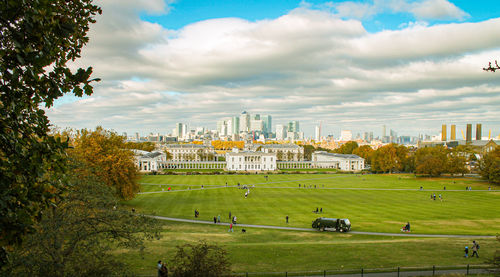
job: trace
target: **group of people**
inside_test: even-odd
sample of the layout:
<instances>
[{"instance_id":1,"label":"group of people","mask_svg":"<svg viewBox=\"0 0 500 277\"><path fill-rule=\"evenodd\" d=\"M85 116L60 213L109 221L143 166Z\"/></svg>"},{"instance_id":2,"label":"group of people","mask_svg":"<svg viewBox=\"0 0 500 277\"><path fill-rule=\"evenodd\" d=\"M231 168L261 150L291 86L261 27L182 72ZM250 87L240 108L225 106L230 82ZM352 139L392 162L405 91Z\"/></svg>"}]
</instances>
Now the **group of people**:
<instances>
[{"instance_id":1,"label":"group of people","mask_svg":"<svg viewBox=\"0 0 500 277\"><path fill-rule=\"evenodd\" d=\"M320 208L317 207L315 211L312 212L317 213L322 213L323 211L322 207Z\"/></svg>"},{"instance_id":2,"label":"group of people","mask_svg":"<svg viewBox=\"0 0 500 277\"><path fill-rule=\"evenodd\" d=\"M407 222L407 224L402 227L401 231L404 232L409 232L411 231L411 227L409 222Z\"/></svg>"},{"instance_id":3,"label":"group of people","mask_svg":"<svg viewBox=\"0 0 500 277\"><path fill-rule=\"evenodd\" d=\"M199 216L199 211L196 209L195 208L194 214L195 218L198 218Z\"/></svg>"},{"instance_id":4,"label":"group of people","mask_svg":"<svg viewBox=\"0 0 500 277\"><path fill-rule=\"evenodd\" d=\"M321 187L318 185L307 185L305 184L301 185L300 183L298 184L299 188L303 187L304 188L316 188ZM323 188L325 186L323 185L322 185Z\"/></svg>"},{"instance_id":5,"label":"group of people","mask_svg":"<svg viewBox=\"0 0 500 277\"><path fill-rule=\"evenodd\" d=\"M432 200L436 200L436 194L434 193L430 195L431 199ZM440 193L439 196L440 201L443 201L443 197Z\"/></svg>"},{"instance_id":6,"label":"group of people","mask_svg":"<svg viewBox=\"0 0 500 277\"><path fill-rule=\"evenodd\" d=\"M479 258L478 251L480 247L479 244L474 241L473 240L472 253L471 257L477 256L475 257L478 258ZM468 258L469 251L469 247L467 246L465 246L465 251L464 249L465 254L464 257L467 258Z\"/></svg>"},{"instance_id":7,"label":"group of people","mask_svg":"<svg viewBox=\"0 0 500 277\"><path fill-rule=\"evenodd\" d=\"M168 269L165 263L164 263L160 260L159 260L157 265L158 273L158 277L164 277L168 276Z\"/></svg>"}]
</instances>

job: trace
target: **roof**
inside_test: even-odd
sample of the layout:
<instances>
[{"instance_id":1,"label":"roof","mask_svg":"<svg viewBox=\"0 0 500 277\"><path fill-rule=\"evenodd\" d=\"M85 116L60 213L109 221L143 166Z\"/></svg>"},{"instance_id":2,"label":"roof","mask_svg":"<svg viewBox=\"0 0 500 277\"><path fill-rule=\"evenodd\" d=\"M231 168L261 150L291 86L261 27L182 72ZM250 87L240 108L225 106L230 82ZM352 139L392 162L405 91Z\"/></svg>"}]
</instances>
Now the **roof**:
<instances>
[{"instance_id":1,"label":"roof","mask_svg":"<svg viewBox=\"0 0 500 277\"><path fill-rule=\"evenodd\" d=\"M199 144L168 144L167 143L166 148L190 148L188 149L197 148L201 149L208 148L212 148L212 146L208 146Z\"/></svg>"},{"instance_id":2,"label":"roof","mask_svg":"<svg viewBox=\"0 0 500 277\"><path fill-rule=\"evenodd\" d=\"M353 154L344 154L334 153L330 153L323 151L316 151L312 154L318 155L322 155L332 157L342 158L347 159L363 159L357 155Z\"/></svg>"},{"instance_id":3,"label":"roof","mask_svg":"<svg viewBox=\"0 0 500 277\"><path fill-rule=\"evenodd\" d=\"M247 156L251 155L260 156L276 156L276 154L274 153L266 153L258 151L240 151L238 152L230 152L226 153L226 155L233 156Z\"/></svg>"},{"instance_id":4,"label":"roof","mask_svg":"<svg viewBox=\"0 0 500 277\"><path fill-rule=\"evenodd\" d=\"M262 145L262 148L268 148L266 149L273 148L301 148L301 147L295 144L287 143L289 144L268 144Z\"/></svg>"}]
</instances>

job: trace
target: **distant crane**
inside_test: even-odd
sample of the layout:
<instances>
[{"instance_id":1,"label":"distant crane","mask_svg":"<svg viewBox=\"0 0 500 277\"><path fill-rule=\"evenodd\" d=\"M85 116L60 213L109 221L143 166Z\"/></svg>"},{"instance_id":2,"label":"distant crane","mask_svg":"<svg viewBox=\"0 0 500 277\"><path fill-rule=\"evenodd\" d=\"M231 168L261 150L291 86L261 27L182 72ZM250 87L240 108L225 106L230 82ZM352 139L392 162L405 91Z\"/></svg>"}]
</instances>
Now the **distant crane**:
<instances>
[{"instance_id":1,"label":"distant crane","mask_svg":"<svg viewBox=\"0 0 500 277\"><path fill-rule=\"evenodd\" d=\"M461 133L464 140L466 140L466 138L464 134L463 130L461 130Z\"/></svg>"},{"instance_id":2,"label":"distant crane","mask_svg":"<svg viewBox=\"0 0 500 277\"><path fill-rule=\"evenodd\" d=\"M489 140L491 139L491 129L489 129L488 141Z\"/></svg>"}]
</instances>

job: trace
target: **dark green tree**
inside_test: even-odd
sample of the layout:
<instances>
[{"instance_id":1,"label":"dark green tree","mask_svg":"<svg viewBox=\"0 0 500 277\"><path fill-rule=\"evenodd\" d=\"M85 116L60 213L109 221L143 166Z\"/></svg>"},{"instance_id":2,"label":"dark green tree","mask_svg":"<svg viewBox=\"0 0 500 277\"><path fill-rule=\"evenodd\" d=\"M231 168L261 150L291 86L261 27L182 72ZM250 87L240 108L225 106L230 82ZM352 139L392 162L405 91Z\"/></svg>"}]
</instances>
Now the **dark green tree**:
<instances>
[{"instance_id":1,"label":"dark green tree","mask_svg":"<svg viewBox=\"0 0 500 277\"><path fill-rule=\"evenodd\" d=\"M339 148L334 150L335 153L346 154L352 154L355 149L359 147L357 142L355 141L350 141L344 144L340 147Z\"/></svg>"},{"instance_id":2,"label":"dark green tree","mask_svg":"<svg viewBox=\"0 0 500 277\"><path fill-rule=\"evenodd\" d=\"M312 159L312 153L316 150L314 146L312 145L305 145L303 146L304 150L304 160L309 161L313 160Z\"/></svg>"},{"instance_id":3,"label":"dark green tree","mask_svg":"<svg viewBox=\"0 0 500 277\"><path fill-rule=\"evenodd\" d=\"M33 230L33 226L44 208L54 203L62 185L60 175L64 173L64 155L67 144L49 135L49 121L43 109L51 107L57 98L69 92L77 96L92 94L91 78L92 68L78 69L73 73L66 64L80 57L81 48L88 42L87 32L90 24L95 22L94 16L102 11L89 0L1 0L0 5L0 246L11 245L19 241L22 235Z\"/></svg>"},{"instance_id":4,"label":"dark green tree","mask_svg":"<svg viewBox=\"0 0 500 277\"><path fill-rule=\"evenodd\" d=\"M492 183L500 184L500 146L497 146L494 151L488 153L484 155L479 164L480 171L480 175L485 179Z\"/></svg>"},{"instance_id":5,"label":"dark green tree","mask_svg":"<svg viewBox=\"0 0 500 277\"><path fill-rule=\"evenodd\" d=\"M9 264L3 268L3 275L12 276L121 276L130 275L130 269L112 251L117 248L144 249L143 240L159 238L161 227L155 219L137 215L126 209L119 207L113 188L101 182L98 176L78 175L81 170L72 170L72 176L64 181L71 186L64 193L64 197L56 200L53 206L45 210L40 222L34 226L36 231L25 236L22 244L9 253Z\"/></svg>"},{"instance_id":6,"label":"dark green tree","mask_svg":"<svg viewBox=\"0 0 500 277\"><path fill-rule=\"evenodd\" d=\"M180 277L208 277L227 276L230 272L230 263L225 250L217 245L211 245L204 241L202 241L196 244L186 244L181 246L177 246L177 251L172 263L172 270L173 276Z\"/></svg>"},{"instance_id":7,"label":"dark green tree","mask_svg":"<svg viewBox=\"0 0 500 277\"><path fill-rule=\"evenodd\" d=\"M359 156L365 159L365 163L370 164L371 164L371 159L374 152L374 150L368 145L363 145L353 150L352 154L358 155Z\"/></svg>"}]
</instances>

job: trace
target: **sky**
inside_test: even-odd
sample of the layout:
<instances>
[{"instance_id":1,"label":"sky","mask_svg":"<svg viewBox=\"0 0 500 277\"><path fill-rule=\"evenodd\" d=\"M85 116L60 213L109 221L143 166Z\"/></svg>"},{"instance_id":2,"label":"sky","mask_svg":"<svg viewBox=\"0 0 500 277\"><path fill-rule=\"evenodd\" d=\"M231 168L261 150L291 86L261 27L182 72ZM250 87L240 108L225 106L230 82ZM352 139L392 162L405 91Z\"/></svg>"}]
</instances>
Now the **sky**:
<instances>
[{"instance_id":1,"label":"sky","mask_svg":"<svg viewBox=\"0 0 500 277\"><path fill-rule=\"evenodd\" d=\"M442 124L456 124L459 138L467 123L482 123L484 137L491 128L493 137L500 135L500 72L486 72L481 69L500 57L500 1L494 0L377 0L355 1L215 0L209 1L176 0L104 0L93 2L102 7L103 14L96 17L97 23L90 27L89 42L82 51L82 57L69 65L73 68L93 66L93 77L103 79L94 85L94 93L88 97L63 96L46 112L53 125L63 128L93 128L100 126L120 132L147 134L151 133L170 134L178 121L193 127L216 129L216 121L246 112L273 116L273 126L297 119L306 136L314 136L314 126L322 124L322 135L340 136L340 130L351 130L354 134L372 131L376 137L382 134L382 124L402 135L440 134Z\"/></svg>"}]
</instances>

